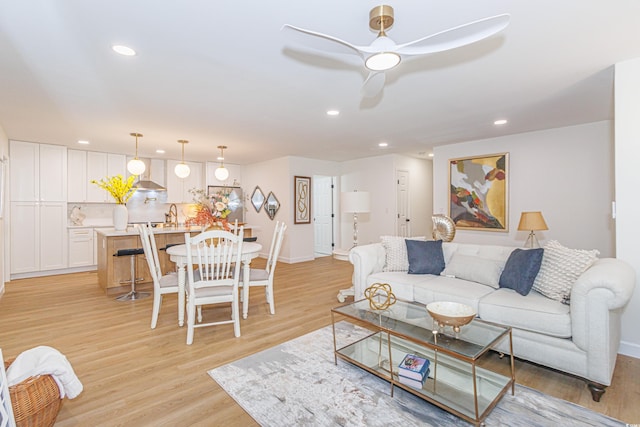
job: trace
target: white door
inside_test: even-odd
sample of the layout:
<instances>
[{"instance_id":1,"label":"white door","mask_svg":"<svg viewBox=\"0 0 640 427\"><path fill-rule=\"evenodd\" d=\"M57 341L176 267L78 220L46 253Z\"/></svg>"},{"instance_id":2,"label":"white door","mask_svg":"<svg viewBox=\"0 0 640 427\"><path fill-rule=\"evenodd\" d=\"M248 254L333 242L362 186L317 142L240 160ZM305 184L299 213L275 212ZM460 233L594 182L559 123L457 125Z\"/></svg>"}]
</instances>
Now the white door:
<instances>
[{"instance_id":1,"label":"white door","mask_svg":"<svg viewBox=\"0 0 640 427\"><path fill-rule=\"evenodd\" d=\"M397 235L400 236L407 237L411 236L410 220L409 213L409 171L396 170L397 184Z\"/></svg>"},{"instance_id":2,"label":"white door","mask_svg":"<svg viewBox=\"0 0 640 427\"><path fill-rule=\"evenodd\" d=\"M312 199L311 212L313 216L314 226L314 251L317 256L331 255L333 250L333 186L332 177L326 176L313 176L312 181Z\"/></svg>"}]
</instances>

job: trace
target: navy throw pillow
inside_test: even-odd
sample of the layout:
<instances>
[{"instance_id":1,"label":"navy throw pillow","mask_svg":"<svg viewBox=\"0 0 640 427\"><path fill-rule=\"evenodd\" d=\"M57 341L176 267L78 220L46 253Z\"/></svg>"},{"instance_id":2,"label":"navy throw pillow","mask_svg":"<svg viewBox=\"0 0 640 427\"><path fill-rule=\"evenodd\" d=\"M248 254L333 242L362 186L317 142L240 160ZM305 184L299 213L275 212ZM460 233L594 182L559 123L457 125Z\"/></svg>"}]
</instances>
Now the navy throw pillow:
<instances>
[{"instance_id":1,"label":"navy throw pillow","mask_svg":"<svg viewBox=\"0 0 640 427\"><path fill-rule=\"evenodd\" d=\"M442 240L432 241L422 241L405 239L409 264L408 274L431 274L438 275L445 269L445 263L442 248Z\"/></svg>"},{"instance_id":2,"label":"navy throw pillow","mask_svg":"<svg viewBox=\"0 0 640 427\"><path fill-rule=\"evenodd\" d=\"M520 294L526 296L530 291L540 268L544 250L540 247L535 249L515 249L510 255L500 276L499 285L500 288L509 288L515 290Z\"/></svg>"}]
</instances>

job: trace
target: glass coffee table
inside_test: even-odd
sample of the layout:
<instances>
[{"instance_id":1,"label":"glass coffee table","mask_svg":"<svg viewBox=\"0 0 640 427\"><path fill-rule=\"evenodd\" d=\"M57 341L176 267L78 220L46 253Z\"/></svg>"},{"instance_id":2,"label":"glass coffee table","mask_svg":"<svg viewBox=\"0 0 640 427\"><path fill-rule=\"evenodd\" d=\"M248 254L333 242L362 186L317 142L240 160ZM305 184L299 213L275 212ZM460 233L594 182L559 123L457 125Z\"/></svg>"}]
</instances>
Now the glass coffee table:
<instances>
[{"instance_id":1,"label":"glass coffee table","mask_svg":"<svg viewBox=\"0 0 640 427\"><path fill-rule=\"evenodd\" d=\"M399 300L385 310L372 309L366 299L331 309L334 343L335 364L340 358L390 382L392 395L395 386L400 387L451 413L476 425L480 425L510 387L513 396L515 390L515 368L512 347L512 328L475 319L461 328L457 338L451 330L439 328L426 311L425 305ZM408 353L430 360L430 373L422 388L415 388L401 383L398 374L398 365ZM504 338L509 340L511 376L508 377L478 366L479 359ZM342 318L370 330L372 334L338 348L335 332L336 317Z\"/></svg>"}]
</instances>

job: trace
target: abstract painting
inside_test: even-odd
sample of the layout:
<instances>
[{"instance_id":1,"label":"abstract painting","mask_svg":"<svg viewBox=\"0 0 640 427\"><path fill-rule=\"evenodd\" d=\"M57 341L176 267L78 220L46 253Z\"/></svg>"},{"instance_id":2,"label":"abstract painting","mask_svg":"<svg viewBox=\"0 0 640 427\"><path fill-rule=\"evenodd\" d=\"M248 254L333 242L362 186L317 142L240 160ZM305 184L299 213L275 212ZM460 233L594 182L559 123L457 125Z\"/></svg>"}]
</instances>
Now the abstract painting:
<instances>
[{"instance_id":1,"label":"abstract painting","mask_svg":"<svg viewBox=\"0 0 640 427\"><path fill-rule=\"evenodd\" d=\"M311 201L310 197L311 195L311 177L294 176L294 181L294 224L308 224L312 221L310 219Z\"/></svg>"},{"instance_id":2,"label":"abstract painting","mask_svg":"<svg viewBox=\"0 0 640 427\"><path fill-rule=\"evenodd\" d=\"M508 231L508 211L507 207L508 183L508 153L453 159L449 160L449 181L450 193L449 216L454 222L457 229L496 231Z\"/></svg>"}]
</instances>

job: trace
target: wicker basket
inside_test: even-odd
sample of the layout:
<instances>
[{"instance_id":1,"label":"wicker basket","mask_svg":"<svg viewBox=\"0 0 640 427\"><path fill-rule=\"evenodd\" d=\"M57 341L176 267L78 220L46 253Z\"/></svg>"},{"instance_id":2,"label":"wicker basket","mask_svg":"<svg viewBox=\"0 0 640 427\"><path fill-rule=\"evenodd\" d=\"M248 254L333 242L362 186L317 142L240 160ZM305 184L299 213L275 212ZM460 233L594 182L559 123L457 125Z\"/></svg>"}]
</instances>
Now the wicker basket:
<instances>
[{"instance_id":1,"label":"wicker basket","mask_svg":"<svg viewBox=\"0 0 640 427\"><path fill-rule=\"evenodd\" d=\"M60 391L55 381L51 375L42 375L35 377L30 377L18 384L9 387L9 392L15 419L17 427L44 427L53 426L56 420L61 404ZM9 359L4 362L7 369L14 359Z\"/></svg>"}]
</instances>

